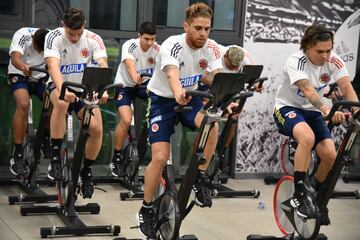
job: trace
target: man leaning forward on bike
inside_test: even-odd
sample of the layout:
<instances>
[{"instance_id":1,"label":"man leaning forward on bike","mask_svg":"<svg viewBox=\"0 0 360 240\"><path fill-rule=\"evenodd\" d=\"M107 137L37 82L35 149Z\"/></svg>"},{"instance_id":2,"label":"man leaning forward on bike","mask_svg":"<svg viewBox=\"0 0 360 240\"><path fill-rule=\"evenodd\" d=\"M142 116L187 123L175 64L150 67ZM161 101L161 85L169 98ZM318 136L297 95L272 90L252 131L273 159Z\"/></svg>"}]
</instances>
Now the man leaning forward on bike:
<instances>
[{"instance_id":1,"label":"man leaning forward on bike","mask_svg":"<svg viewBox=\"0 0 360 240\"><path fill-rule=\"evenodd\" d=\"M281 80L277 92L275 100L274 118L276 123L279 128L279 132L296 140L298 144L294 158L294 177L295 191L291 203L300 217L305 218L314 218L315 214L314 205L308 196L307 187L305 184L305 176L308 169L312 148L316 151L321 160L320 164L314 177L311 181L311 187L317 192L331 169L336 157L336 149L329 130L323 120L323 116L327 115L330 111L329 107L325 104L322 98L323 92L326 86L330 83L336 81L342 92L345 100L359 101L352 86L344 63L341 58L332 51L334 38L333 33L329 30L322 26L313 25L307 28L301 40L300 51L293 54L288 58L284 66ZM337 111L332 119L333 122L338 123L344 121L345 117L343 112ZM327 213L322 214L322 224L327 226L330 222Z\"/></svg>"},{"instance_id":2,"label":"man leaning forward on bike","mask_svg":"<svg viewBox=\"0 0 360 240\"><path fill-rule=\"evenodd\" d=\"M100 67L108 67L106 49L101 37L94 33L84 28L85 22L85 17L83 11L73 8L66 11L61 22L62 26L48 33L46 37L44 57L48 66L51 79L47 84L53 108L50 125L52 150L52 159L49 167L48 178L56 180L60 180L62 176L60 160L61 161L60 153L66 126L65 120L67 111L71 109L75 111L79 119L83 118L84 108L84 104L76 100L80 93L75 90L66 90L64 101L59 100L60 90L63 82L66 81L81 83L84 70L86 66L97 64ZM89 128L89 137L85 147L84 166L80 173L82 181L82 185L81 189L84 198L91 198L94 190L92 179L92 172L91 168L99 153L102 142L102 120L99 108L94 108ZM108 96L106 92L99 101L99 103L106 103Z\"/></svg>"}]
</instances>

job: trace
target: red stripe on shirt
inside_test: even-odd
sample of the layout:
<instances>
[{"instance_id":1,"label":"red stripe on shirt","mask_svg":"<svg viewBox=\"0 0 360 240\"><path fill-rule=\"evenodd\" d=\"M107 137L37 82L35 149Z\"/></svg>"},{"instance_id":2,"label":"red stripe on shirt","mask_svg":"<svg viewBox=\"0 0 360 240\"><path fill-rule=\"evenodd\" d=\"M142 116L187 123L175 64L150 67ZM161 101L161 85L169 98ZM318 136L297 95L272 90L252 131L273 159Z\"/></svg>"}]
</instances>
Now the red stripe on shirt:
<instances>
[{"instance_id":1,"label":"red stripe on shirt","mask_svg":"<svg viewBox=\"0 0 360 240\"><path fill-rule=\"evenodd\" d=\"M342 62L338 59L335 57L331 57L329 60L329 62L334 64L338 69L340 69L344 66Z\"/></svg>"},{"instance_id":2,"label":"red stripe on shirt","mask_svg":"<svg viewBox=\"0 0 360 240\"><path fill-rule=\"evenodd\" d=\"M221 57L221 52L219 48L216 44L209 42L208 44L208 48L212 49L215 55L215 56L217 59Z\"/></svg>"},{"instance_id":3,"label":"red stripe on shirt","mask_svg":"<svg viewBox=\"0 0 360 240\"><path fill-rule=\"evenodd\" d=\"M99 36L94 33L87 33L86 37L93 39L97 42L102 50L106 48L105 47L102 40Z\"/></svg>"}]
</instances>

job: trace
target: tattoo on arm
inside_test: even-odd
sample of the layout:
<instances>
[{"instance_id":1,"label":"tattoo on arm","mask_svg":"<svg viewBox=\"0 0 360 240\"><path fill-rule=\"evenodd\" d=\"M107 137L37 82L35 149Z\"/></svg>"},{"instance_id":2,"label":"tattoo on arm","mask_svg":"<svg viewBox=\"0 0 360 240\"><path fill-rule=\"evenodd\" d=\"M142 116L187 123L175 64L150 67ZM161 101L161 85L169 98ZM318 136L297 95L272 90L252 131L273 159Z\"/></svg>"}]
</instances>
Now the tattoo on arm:
<instances>
[{"instance_id":1,"label":"tattoo on arm","mask_svg":"<svg viewBox=\"0 0 360 240\"><path fill-rule=\"evenodd\" d=\"M315 90L315 89L309 81L310 80L305 79L301 79L303 80L300 80L295 83L297 86L314 107L320 110L321 110L321 107L325 105L321 97Z\"/></svg>"},{"instance_id":2,"label":"tattoo on arm","mask_svg":"<svg viewBox=\"0 0 360 240\"><path fill-rule=\"evenodd\" d=\"M213 82L214 76L217 74L215 73L221 72L221 69L215 69L214 71L210 72L206 72L203 76L201 80L201 81L207 85L211 86Z\"/></svg>"}]
</instances>

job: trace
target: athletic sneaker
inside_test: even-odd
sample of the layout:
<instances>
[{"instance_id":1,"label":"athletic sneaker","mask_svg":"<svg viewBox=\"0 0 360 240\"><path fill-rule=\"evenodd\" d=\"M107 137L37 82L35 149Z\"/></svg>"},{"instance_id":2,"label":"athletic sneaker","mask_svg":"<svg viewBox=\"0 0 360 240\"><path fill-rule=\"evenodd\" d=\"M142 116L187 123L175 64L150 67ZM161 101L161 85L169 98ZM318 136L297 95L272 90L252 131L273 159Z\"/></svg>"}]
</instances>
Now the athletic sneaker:
<instances>
[{"instance_id":1,"label":"athletic sneaker","mask_svg":"<svg viewBox=\"0 0 360 240\"><path fill-rule=\"evenodd\" d=\"M91 198L94 192L94 186L92 178L92 173L90 168L85 168L87 169L82 169L82 171L80 173L81 178L82 182L81 186L81 190L83 198Z\"/></svg>"},{"instance_id":2,"label":"athletic sneaker","mask_svg":"<svg viewBox=\"0 0 360 240\"><path fill-rule=\"evenodd\" d=\"M53 158L50 163L48 167L48 178L55 181L60 181L62 179L61 164L61 159L58 155L57 157L53 157Z\"/></svg>"},{"instance_id":3,"label":"athletic sneaker","mask_svg":"<svg viewBox=\"0 0 360 240\"><path fill-rule=\"evenodd\" d=\"M139 230L142 235L148 239L156 239L156 229L155 231L156 220L154 211L153 207L146 207L142 206L142 207L138 213L137 216L137 218L139 226Z\"/></svg>"},{"instance_id":4,"label":"athletic sneaker","mask_svg":"<svg viewBox=\"0 0 360 240\"><path fill-rule=\"evenodd\" d=\"M195 182L193 186L193 191L195 192L196 198L195 197L196 204L200 206L201 207L211 207L212 205L211 191L208 187L208 186L210 182L208 174L206 172L200 173L202 172L199 172L196 178Z\"/></svg>"},{"instance_id":5,"label":"athletic sneaker","mask_svg":"<svg viewBox=\"0 0 360 240\"><path fill-rule=\"evenodd\" d=\"M118 153L120 154L114 154L113 158L112 159L112 163L110 165L112 175L116 177L124 177L125 175L125 169L123 162L123 158L122 154Z\"/></svg>"},{"instance_id":6,"label":"athletic sneaker","mask_svg":"<svg viewBox=\"0 0 360 240\"><path fill-rule=\"evenodd\" d=\"M18 153L15 153L10 160L10 165L9 170L10 168L11 173L17 176L18 175L25 175L26 171L25 170L23 158L23 154L22 153L16 154Z\"/></svg>"},{"instance_id":7,"label":"athletic sneaker","mask_svg":"<svg viewBox=\"0 0 360 240\"><path fill-rule=\"evenodd\" d=\"M298 193L300 194L294 194L293 198L290 201L291 206L294 208L296 212L300 217L308 219L317 217L316 216L315 209L315 207L311 199L306 193L302 192Z\"/></svg>"}]
</instances>

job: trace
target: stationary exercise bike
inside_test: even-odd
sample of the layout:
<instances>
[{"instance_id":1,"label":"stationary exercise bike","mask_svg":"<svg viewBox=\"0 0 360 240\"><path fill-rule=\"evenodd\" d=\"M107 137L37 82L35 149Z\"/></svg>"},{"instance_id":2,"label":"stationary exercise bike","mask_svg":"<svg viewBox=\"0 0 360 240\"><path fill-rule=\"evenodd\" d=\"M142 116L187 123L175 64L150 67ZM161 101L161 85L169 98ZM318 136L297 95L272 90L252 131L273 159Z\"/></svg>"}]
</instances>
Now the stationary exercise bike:
<instances>
[{"instance_id":1,"label":"stationary exercise bike","mask_svg":"<svg viewBox=\"0 0 360 240\"><path fill-rule=\"evenodd\" d=\"M275 219L280 230L284 235L284 237L280 237L253 235L248 236L247 240L270 239L328 239L325 235L319 233L321 225L321 214L325 214L326 212L327 205L333 193L336 184L344 167L350 159L350 154L351 148L357 135L360 130L360 112L358 111L348 120L348 124L346 132L338 150L337 156L334 165L317 193L309 193L316 214L316 218L304 219L298 216L290 204L290 200L293 194L293 177L288 175L282 177L277 184L274 193L274 201L273 203ZM342 100L334 103L329 114L323 120L331 120L334 113L344 107L360 107L360 102L346 101ZM295 237L295 231L298 233L299 237Z\"/></svg>"},{"instance_id":2,"label":"stationary exercise bike","mask_svg":"<svg viewBox=\"0 0 360 240\"><path fill-rule=\"evenodd\" d=\"M294 156L296 148L297 148L297 144L295 140L291 138L286 138L281 148L280 164L282 168L285 175L293 175L294 160ZM333 104L338 101L343 100L341 95L339 91L337 83L329 84L329 91L323 95L324 97L332 99ZM351 198L360 199L360 195L357 189L353 191L333 191L331 198ZM316 173L320 160L316 154L315 150L312 150L311 155L311 159L309 167L308 172L309 177L311 177ZM329 121L328 126L331 133L336 125ZM347 108L343 108L342 111L346 112L344 113L351 111ZM353 162L350 158L346 165L347 166ZM340 130L339 134L342 135L345 130L339 129Z\"/></svg>"},{"instance_id":3,"label":"stationary exercise bike","mask_svg":"<svg viewBox=\"0 0 360 240\"><path fill-rule=\"evenodd\" d=\"M230 103L239 99L244 99L253 95L252 91L241 93L244 88L245 78L243 74L239 73L219 73L215 75L214 80L209 92L195 91L187 91L186 94L193 97L201 97L209 99L208 103L203 108L205 115L200 128L200 134L194 145L194 151L185 175L178 190L175 185L175 172L171 161L169 161L164 170L163 175L163 180L161 185L164 189L160 195L158 195L154 201L154 207L157 217L156 230L162 239L170 240L179 239L198 239L192 235L186 235L180 238L179 233L180 227L183 220L189 213L195 204L194 200L189 203L192 187L195 181L198 171L198 166L204 162L204 150L210 131L216 122L227 120L222 115L227 107ZM185 111L189 107L178 106L175 111Z\"/></svg>"},{"instance_id":4,"label":"stationary exercise bike","mask_svg":"<svg viewBox=\"0 0 360 240\"><path fill-rule=\"evenodd\" d=\"M61 180L57 182L58 198L59 207L39 206L33 206L22 209L22 213L26 215L34 213L56 213L63 221L66 227L44 227L39 230L42 238L57 235L77 235L100 234L105 234L118 235L120 232L120 226L116 225L96 226L86 226L79 218L77 212L89 212L93 214L98 214L100 210L100 206L94 203L83 206L74 206L80 189L79 177L86 144L89 135L88 131L93 109L98 108L99 104L98 102L104 92L116 87L121 87L121 84L110 84L112 72L111 68L105 68L87 67L84 71L82 84L70 82L63 82L59 99L64 99L66 89L81 89L82 91L79 101L81 101L85 104L84 115L82 119L80 131L75 150L72 157L71 143L67 145L63 163L62 164L63 175ZM73 138L72 133L68 133L68 142L72 143ZM69 119L73 119L68 117L68 127L73 124Z\"/></svg>"},{"instance_id":5,"label":"stationary exercise bike","mask_svg":"<svg viewBox=\"0 0 360 240\"><path fill-rule=\"evenodd\" d=\"M148 146L147 137L147 124L145 121L142 125L140 133L135 138L133 133L132 135L131 127L129 127L128 132L128 137L126 146L124 148L124 159L125 179L129 182L134 182L135 178L138 177L138 172L140 164L144 159L146 151ZM142 73L140 76L143 80L143 82L147 81L151 78L151 74ZM140 89L146 91L146 85L138 85L134 87Z\"/></svg>"},{"instance_id":6,"label":"stationary exercise bike","mask_svg":"<svg viewBox=\"0 0 360 240\"><path fill-rule=\"evenodd\" d=\"M122 201L128 199L142 199L144 195L142 188L143 178L139 176L139 169L140 165L144 160L146 152L148 148L147 133L147 123L146 121L142 123L141 129L137 135L135 130L135 138L132 132L131 126L128 130L128 137L123 151L124 153L124 157L123 161L124 167L124 178L119 180L121 185L129 191L120 191L120 198ZM143 79L143 83L149 80L152 75L147 73L143 73L139 75ZM145 90L146 90L146 85L138 85L134 87Z\"/></svg>"},{"instance_id":7,"label":"stationary exercise bike","mask_svg":"<svg viewBox=\"0 0 360 240\"><path fill-rule=\"evenodd\" d=\"M28 113L26 141L23 146L23 159L26 170L26 174L20 177L18 184L26 194L26 195L21 194L16 196L9 196L8 201L10 205L17 203L33 202L40 203L56 201L57 199L56 195L48 195L38 187L40 182L38 178L38 163L40 163L42 142L44 137L45 128L44 127L49 120L51 112L51 104L48 93L45 89L41 107L41 113L38 126L35 132L33 117L33 102L30 96L30 105ZM34 66L29 69L34 73L38 73L36 77L30 76L25 79L30 83L43 83L47 81L49 77L47 70L41 67ZM43 180L41 184L47 183L48 185L52 185L50 181Z\"/></svg>"},{"instance_id":8,"label":"stationary exercise bike","mask_svg":"<svg viewBox=\"0 0 360 240\"><path fill-rule=\"evenodd\" d=\"M244 105L246 101L246 97L239 102L239 106L233 111L233 114L229 114L226 122L222 130L217 144L216 151L211 161L208 169L208 173L211 181L210 187L212 191L212 197L244 197L249 196L257 199L260 195L260 191L255 189L251 190L243 191L237 191L230 188L222 184L226 183L229 176L230 168L230 163L225 155L226 147L225 145L229 134L233 131L232 128L236 125L237 119L233 119L232 115L241 112ZM267 80L267 77L259 78L263 69L263 65L245 65L243 69L242 73L244 73L246 78L246 89L253 92L255 83L259 83L259 88L261 88L264 81Z\"/></svg>"}]
</instances>

